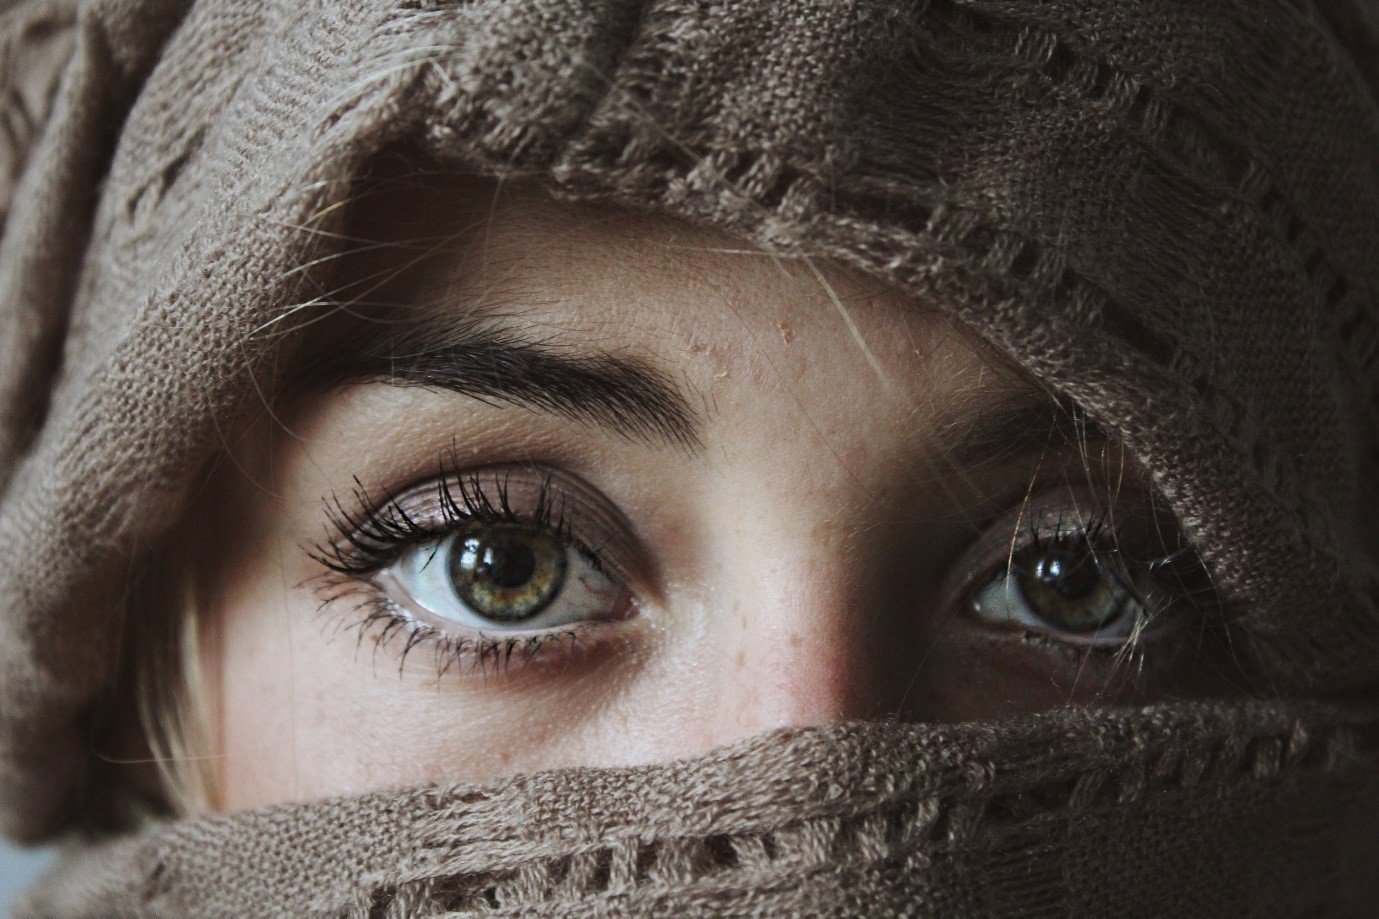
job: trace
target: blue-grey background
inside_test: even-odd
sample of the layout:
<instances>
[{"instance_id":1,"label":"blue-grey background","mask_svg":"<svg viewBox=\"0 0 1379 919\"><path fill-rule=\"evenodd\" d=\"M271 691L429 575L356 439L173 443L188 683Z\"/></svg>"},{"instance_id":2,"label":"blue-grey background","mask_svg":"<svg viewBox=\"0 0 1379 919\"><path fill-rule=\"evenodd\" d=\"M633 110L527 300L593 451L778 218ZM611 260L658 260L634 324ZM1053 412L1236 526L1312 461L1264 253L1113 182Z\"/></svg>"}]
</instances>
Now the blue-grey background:
<instances>
[{"instance_id":1,"label":"blue-grey background","mask_svg":"<svg viewBox=\"0 0 1379 919\"><path fill-rule=\"evenodd\" d=\"M47 851L21 850L0 842L0 916L8 916L10 912L10 904L15 894L29 883L46 864L50 856Z\"/></svg>"}]
</instances>

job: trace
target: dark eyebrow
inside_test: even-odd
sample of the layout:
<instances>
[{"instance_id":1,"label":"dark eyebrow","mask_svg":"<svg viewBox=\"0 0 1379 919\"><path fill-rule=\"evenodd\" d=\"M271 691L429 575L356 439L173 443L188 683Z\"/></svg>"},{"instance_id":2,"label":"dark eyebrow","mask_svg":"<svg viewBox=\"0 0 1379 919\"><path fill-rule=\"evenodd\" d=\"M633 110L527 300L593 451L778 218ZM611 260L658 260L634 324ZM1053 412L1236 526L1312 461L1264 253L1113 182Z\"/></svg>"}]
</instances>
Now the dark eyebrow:
<instances>
[{"instance_id":1,"label":"dark eyebrow","mask_svg":"<svg viewBox=\"0 0 1379 919\"><path fill-rule=\"evenodd\" d=\"M377 334L369 343L367 323L360 334L351 335L316 355L305 375L315 387L354 381L372 381L450 391L491 403L516 404L604 427L632 440L655 445L673 445L695 452L701 448L697 422L686 398L665 373L641 360L608 352L576 353L520 338L515 332L495 327L475 326L440 336Z\"/></svg>"},{"instance_id":2,"label":"dark eyebrow","mask_svg":"<svg viewBox=\"0 0 1379 919\"><path fill-rule=\"evenodd\" d=\"M655 445L673 445L697 453L702 447L697 419L684 394L661 369L637 358L605 352L579 353L522 337L497 322L466 323L440 331L432 323L360 322L343 336L326 335L327 346L317 348L296 380L296 388L365 381L440 389L492 403L516 404L604 427L632 440ZM1109 441L1111 437L1071 400L1032 388L1025 397L1007 398L988 411L960 410L936 426L947 459L961 468L1075 444Z\"/></svg>"},{"instance_id":3,"label":"dark eyebrow","mask_svg":"<svg viewBox=\"0 0 1379 919\"><path fill-rule=\"evenodd\" d=\"M1112 439L1106 431L1090 419L1080 407L1065 398L1036 393L1034 399L1005 406L989 412L952 419L939 427L946 458L962 468L1073 445L1106 442Z\"/></svg>"}]
</instances>

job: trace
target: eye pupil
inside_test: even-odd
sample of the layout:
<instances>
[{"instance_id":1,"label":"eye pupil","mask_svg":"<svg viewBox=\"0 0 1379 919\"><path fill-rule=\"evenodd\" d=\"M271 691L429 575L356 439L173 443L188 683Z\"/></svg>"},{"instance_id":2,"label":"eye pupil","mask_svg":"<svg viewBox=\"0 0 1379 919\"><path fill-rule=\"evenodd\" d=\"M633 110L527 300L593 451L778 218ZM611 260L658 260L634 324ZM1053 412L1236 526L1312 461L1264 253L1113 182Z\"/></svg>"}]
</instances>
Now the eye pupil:
<instances>
[{"instance_id":1,"label":"eye pupil","mask_svg":"<svg viewBox=\"0 0 1379 919\"><path fill-rule=\"evenodd\" d=\"M1075 557L1065 553L1048 553L1037 559L1031 572L1032 577L1045 590L1054 593L1061 598L1069 600L1083 599L1097 591L1104 577L1089 553L1082 553Z\"/></svg>"},{"instance_id":2,"label":"eye pupil","mask_svg":"<svg viewBox=\"0 0 1379 919\"><path fill-rule=\"evenodd\" d=\"M566 574L566 551L564 545L553 536L534 529L511 525L493 525L467 534L459 539L451 556L450 578L459 597L475 615L499 623L511 623L531 618L548 606L560 593Z\"/></svg>"},{"instance_id":3,"label":"eye pupil","mask_svg":"<svg viewBox=\"0 0 1379 919\"><path fill-rule=\"evenodd\" d=\"M521 587L530 581L536 569L536 558L531 546L523 542L509 538L500 538L487 543L478 538L472 537L465 542L464 554L473 554L472 569L476 577L486 579L499 588L509 589Z\"/></svg>"}]
</instances>

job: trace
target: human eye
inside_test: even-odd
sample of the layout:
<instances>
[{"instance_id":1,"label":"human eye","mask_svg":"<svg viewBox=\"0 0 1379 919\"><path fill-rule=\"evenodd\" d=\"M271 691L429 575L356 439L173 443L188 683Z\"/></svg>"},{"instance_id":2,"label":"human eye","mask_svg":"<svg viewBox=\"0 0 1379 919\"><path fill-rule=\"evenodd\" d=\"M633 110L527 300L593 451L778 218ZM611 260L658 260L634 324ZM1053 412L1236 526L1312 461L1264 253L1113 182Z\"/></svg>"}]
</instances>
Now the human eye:
<instances>
[{"instance_id":1,"label":"human eye","mask_svg":"<svg viewBox=\"0 0 1379 919\"><path fill-rule=\"evenodd\" d=\"M637 555L630 529L609 501L585 482L558 470L524 466L498 466L439 476L372 507L361 490L353 498L364 510L352 511L336 500L331 513L333 536L311 551L328 572L316 587L325 606L354 597L361 637L372 632L379 643L400 638L403 659L417 648L430 648L441 673L460 666L484 671L562 659L611 637L617 625L636 619L639 609L633 587Z\"/></svg>"},{"instance_id":2,"label":"human eye","mask_svg":"<svg viewBox=\"0 0 1379 919\"><path fill-rule=\"evenodd\" d=\"M1226 625L1222 602L1200 556L1170 523L1153 514L1148 501L1103 501L1094 494L1076 495L1057 491L1022 506L1015 515L994 524L962 598L961 614L991 632L1071 652L1080 665L1099 658L1120 663L1135 660L1141 670L1152 655L1173 656L1175 640L1191 633L1223 635Z\"/></svg>"}]
</instances>

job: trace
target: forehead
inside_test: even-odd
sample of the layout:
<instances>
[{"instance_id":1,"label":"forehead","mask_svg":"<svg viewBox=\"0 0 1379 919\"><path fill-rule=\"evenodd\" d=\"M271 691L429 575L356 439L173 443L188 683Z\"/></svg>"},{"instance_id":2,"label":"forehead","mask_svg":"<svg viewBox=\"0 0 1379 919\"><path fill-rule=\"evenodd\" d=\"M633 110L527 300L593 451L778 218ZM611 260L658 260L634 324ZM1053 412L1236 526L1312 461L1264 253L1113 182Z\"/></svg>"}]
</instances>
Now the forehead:
<instances>
[{"instance_id":1,"label":"forehead","mask_svg":"<svg viewBox=\"0 0 1379 919\"><path fill-rule=\"evenodd\" d=\"M914 394L939 386L948 399L959 389L992 393L1029 389L1006 363L931 304L920 303L875 280L818 259L779 257L714 230L682 221L554 200L538 189L446 175L383 179L360 199L351 235L360 241L345 285L376 306L362 314L434 329L438 335L459 318L482 317L523 330L530 338L563 346L646 356L699 383L848 380L861 388Z\"/></svg>"},{"instance_id":2,"label":"forehead","mask_svg":"<svg viewBox=\"0 0 1379 919\"><path fill-rule=\"evenodd\" d=\"M287 383L285 412L303 432L347 431L355 450L382 432L430 457L460 442L468 452L577 456L584 469L646 460L664 477L668 468L738 474L799 493L823 494L845 482L904 488L969 486L967 471L992 470L990 479L1067 439L1069 412L947 318L943 310L823 261L780 258L687 223L556 201L534 191L448 177L423 177L368 189L358 201L335 284L343 309L305 340L304 360L281 364ZM425 390L420 400L390 384Z\"/></svg>"}]
</instances>

